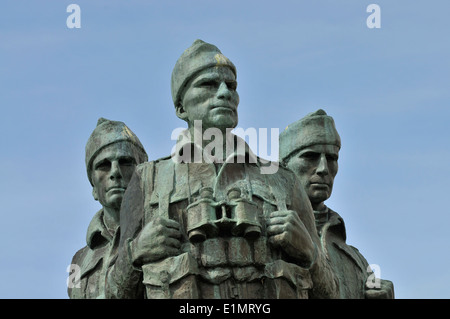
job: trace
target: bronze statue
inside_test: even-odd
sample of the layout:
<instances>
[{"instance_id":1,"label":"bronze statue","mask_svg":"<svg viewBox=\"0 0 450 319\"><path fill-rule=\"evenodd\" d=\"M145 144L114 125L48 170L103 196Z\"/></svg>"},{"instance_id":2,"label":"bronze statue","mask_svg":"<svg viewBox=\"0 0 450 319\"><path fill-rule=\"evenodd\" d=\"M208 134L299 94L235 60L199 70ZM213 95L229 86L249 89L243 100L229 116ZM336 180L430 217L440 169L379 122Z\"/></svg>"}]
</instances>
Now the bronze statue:
<instances>
[{"instance_id":1,"label":"bronze statue","mask_svg":"<svg viewBox=\"0 0 450 319\"><path fill-rule=\"evenodd\" d=\"M123 122L107 120L100 118L86 145L86 154L85 159L88 178L93 188L92 192L94 199L99 201L102 207L95 215L89 225L86 239L87 245L76 253L72 261L72 270L78 272L74 278L78 280L70 284L68 288L69 297L73 299L86 298L104 298L104 284L107 270L115 258L114 245L119 240L118 232L121 202L136 165L148 161L147 154L138 138Z\"/></svg>"},{"instance_id":2,"label":"bronze statue","mask_svg":"<svg viewBox=\"0 0 450 319\"><path fill-rule=\"evenodd\" d=\"M341 140L332 117L320 108L315 112L309 114L300 120L291 124L280 135L279 143L280 149L280 161L296 174L304 187L311 202L315 217L317 230L320 237L323 251L331 261L336 274L339 279L340 298L394 298L393 283L387 280L381 280L381 287L369 289L367 285L369 274L369 264L360 252L354 247L346 243L346 232L343 218L337 213L327 207L324 203L331 195L335 177L338 171L338 162Z\"/></svg>"},{"instance_id":3,"label":"bronze statue","mask_svg":"<svg viewBox=\"0 0 450 319\"><path fill-rule=\"evenodd\" d=\"M176 115L188 123L188 129L180 135L175 153L165 158L138 165L124 197L120 214L121 234L117 259L107 272L106 298L335 298L339 297L338 282L328 260L320 247L321 243L316 231L312 207L306 194L295 174L282 166L270 174L262 174L262 162L250 149L244 141L230 132L237 125L239 96L237 92L236 69L233 63L214 45L197 40L181 56L174 67L171 86ZM208 138L214 135L213 148Z\"/></svg>"}]
</instances>

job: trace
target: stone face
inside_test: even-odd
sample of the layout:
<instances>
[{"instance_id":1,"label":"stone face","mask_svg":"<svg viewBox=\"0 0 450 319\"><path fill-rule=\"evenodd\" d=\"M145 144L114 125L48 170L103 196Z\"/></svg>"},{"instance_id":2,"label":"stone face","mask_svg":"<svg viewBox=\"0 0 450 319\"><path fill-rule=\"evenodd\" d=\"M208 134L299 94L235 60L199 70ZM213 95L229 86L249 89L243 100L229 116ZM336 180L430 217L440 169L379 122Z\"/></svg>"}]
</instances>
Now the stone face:
<instances>
[{"instance_id":1,"label":"stone face","mask_svg":"<svg viewBox=\"0 0 450 319\"><path fill-rule=\"evenodd\" d=\"M119 226L120 207L126 190L131 179L136 165L148 161L147 155L137 136L122 122L100 118L86 145L85 161L88 178L93 188L92 192L94 199L100 202L102 209L96 213L88 227L86 239L87 245L78 251L73 258L71 267L78 270L79 281L69 285L68 290L69 297L73 299L84 298L105 298L104 284L108 268L116 256L116 251L114 245L118 240L119 233L117 230Z\"/></svg>"},{"instance_id":2,"label":"stone face","mask_svg":"<svg viewBox=\"0 0 450 319\"><path fill-rule=\"evenodd\" d=\"M354 247L346 243L346 232L343 217L327 207L324 203L331 195L335 178L338 171L338 162L341 140L332 117L320 109L291 124L280 135L279 145L280 149L280 161L296 174L306 192L314 210L317 231L321 239L321 248L331 263L334 272L339 281L339 298L365 298L369 299L394 298L393 284L386 280L381 280L382 284L375 289L367 286L371 274L368 270L369 264L360 252Z\"/></svg>"},{"instance_id":3,"label":"stone face","mask_svg":"<svg viewBox=\"0 0 450 319\"><path fill-rule=\"evenodd\" d=\"M230 68L236 79L236 69L233 63L221 53L221 52L215 45L207 43L201 40L197 39L189 48L185 50L176 63L173 70L171 80L171 89L174 105L177 106L180 102L181 96L187 83L194 75L202 70L214 67L225 66Z\"/></svg>"}]
</instances>

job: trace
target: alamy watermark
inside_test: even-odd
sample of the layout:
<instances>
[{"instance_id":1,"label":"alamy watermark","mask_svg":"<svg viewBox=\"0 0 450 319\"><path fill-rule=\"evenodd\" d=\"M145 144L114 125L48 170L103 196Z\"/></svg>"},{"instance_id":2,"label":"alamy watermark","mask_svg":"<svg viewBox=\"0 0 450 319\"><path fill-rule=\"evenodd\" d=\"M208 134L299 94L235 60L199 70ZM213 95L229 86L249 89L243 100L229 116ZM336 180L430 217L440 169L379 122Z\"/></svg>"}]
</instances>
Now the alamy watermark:
<instances>
[{"instance_id":1,"label":"alamy watermark","mask_svg":"<svg viewBox=\"0 0 450 319\"><path fill-rule=\"evenodd\" d=\"M381 287L381 269L379 265L375 264L370 264L367 268L366 270L369 275L366 281L366 287L369 289L380 289Z\"/></svg>"},{"instance_id":2,"label":"alamy watermark","mask_svg":"<svg viewBox=\"0 0 450 319\"><path fill-rule=\"evenodd\" d=\"M375 28L377 29L381 28L381 7L377 4L369 4L366 9L366 13L372 13L367 17L366 22L367 27L371 29ZM81 7L77 4L71 4L66 7L66 12L71 13L67 18L66 21L67 28L71 29L76 28L78 29L81 28Z\"/></svg>"},{"instance_id":3,"label":"alamy watermark","mask_svg":"<svg viewBox=\"0 0 450 319\"><path fill-rule=\"evenodd\" d=\"M177 128L172 131L171 139L178 141L172 149L172 160L178 163L182 162L187 163L246 163L260 163L260 174L273 174L277 172L279 167L278 159L279 135L279 128L270 128L270 146L271 154L268 153L269 144L267 128L248 128L244 130L243 128L227 129L225 134L217 128L209 128L203 131L201 120L194 120L193 137L189 131L184 128ZM199 146L200 151L194 151L189 147L184 145L193 143ZM251 150L257 150L259 155L258 158ZM245 139L248 139L248 145L250 150L248 150ZM245 154L249 156L235 156ZM238 138L231 138L236 135Z\"/></svg>"},{"instance_id":4,"label":"alamy watermark","mask_svg":"<svg viewBox=\"0 0 450 319\"><path fill-rule=\"evenodd\" d=\"M376 28L381 28L381 9L379 5L377 4L371 4L367 6L366 11L366 12L371 13L368 17L367 16L366 23L367 27L371 29Z\"/></svg>"},{"instance_id":5,"label":"alamy watermark","mask_svg":"<svg viewBox=\"0 0 450 319\"><path fill-rule=\"evenodd\" d=\"M81 28L81 9L79 5L75 4L71 4L67 6L66 11L66 12L71 13L67 18L66 20L66 24L69 29L77 28Z\"/></svg>"},{"instance_id":6,"label":"alamy watermark","mask_svg":"<svg viewBox=\"0 0 450 319\"><path fill-rule=\"evenodd\" d=\"M71 264L67 267L66 271L70 274L69 275L67 279L67 287L71 289L74 288L80 288L81 272L80 266L76 264Z\"/></svg>"}]
</instances>

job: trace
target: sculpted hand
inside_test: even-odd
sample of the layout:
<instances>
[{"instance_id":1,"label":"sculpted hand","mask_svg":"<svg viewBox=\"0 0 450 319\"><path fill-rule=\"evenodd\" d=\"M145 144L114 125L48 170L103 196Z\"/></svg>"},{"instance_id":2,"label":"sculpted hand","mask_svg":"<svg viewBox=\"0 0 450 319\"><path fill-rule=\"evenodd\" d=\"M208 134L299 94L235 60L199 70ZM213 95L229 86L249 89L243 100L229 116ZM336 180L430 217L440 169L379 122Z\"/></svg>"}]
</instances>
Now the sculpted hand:
<instances>
[{"instance_id":1,"label":"sculpted hand","mask_svg":"<svg viewBox=\"0 0 450 319\"><path fill-rule=\"evenodd\" d=\"M180 226L178 222L174 220L158 217L148 223L147 223L138 236L131 244L131 253L134 264L141 265L171 256L177 255L181 246L180 237L181 237Z\"/></svg>"},{"instance_id":2,"label":"sculpted hand","mask_svg":"<svg viewBox=\"0 0 450 319\"><path fill-rule=\"evenodd\" d=\"M282 210L273 212L270 215L267 224L267 231L269 238L269 242L275 247L281 248L292 257L309 266L310 266L313 261L314 255L314 244L306 228L297 213L291 210Z\"/></svg>"}]
</instances>

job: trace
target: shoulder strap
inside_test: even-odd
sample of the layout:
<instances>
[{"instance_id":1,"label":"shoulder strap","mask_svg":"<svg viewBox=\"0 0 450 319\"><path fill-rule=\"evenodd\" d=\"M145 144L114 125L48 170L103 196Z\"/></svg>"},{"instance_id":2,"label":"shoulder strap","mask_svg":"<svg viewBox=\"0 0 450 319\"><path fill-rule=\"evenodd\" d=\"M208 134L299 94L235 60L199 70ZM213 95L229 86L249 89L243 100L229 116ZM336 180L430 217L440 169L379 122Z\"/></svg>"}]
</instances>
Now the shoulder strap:
<instances>
[{"instance_id":1,"label":"shoulder strap","mask_svg":"<svg viewBox=\"0 0 450 319\"><path fill-rule=\"evenodd\" d=\"M158 196L159 216L166 218L169 218L169 208L170 196L173 190L174 182L174 168L175 163L171 159L159 162L157 173L157 177L156 182L154 186L156 192Z\"/></svg>"},{"instance_id":2,"label":"shoulder strap","mask_svg":"<svg viewBox=\"0 0 450 319\"><path fill-rule=\"evenodd\" d=\"M275 178L274 180L274 178L270 180L269 176L275 176L275 174L271 175L267 174L265 174L266 183L268 186L276 201L278 210L287 210L286 200L287 194L285 189L283 187L283 191L277 184L279 184ZM272 184L276 184L273 187Z\"/></svg>"},{"instance_id":3,"label":"shoulder strap","mask_svg":"<svg viewBox=\"0 0 450 319\"><path fill-rule=\"evenodd\" d=\"M140 187L143 192L144 200L144 221L143 219L144 224L150 213L150 201L151 195L153 191L154 179L154 174L155 162L152 161L139 166L138 167L140 178Z\"/></svg>"},{"instance_id":4,"label":"shoulder strap","mask_svg":"<svg viewBox=\"0 0 450 319\"><path fill-rule=\"evenodd\" d=\"M162 217L169 218L169 206L170 196L173 190L174 178L174 162L170 159L168 160L154 161L142 166L141 179L141 187L144 192L144 225L150 217L155 213L151 206L152 193L156 193L158 200L158 215Z\"/></svg>"}]
</instances>

